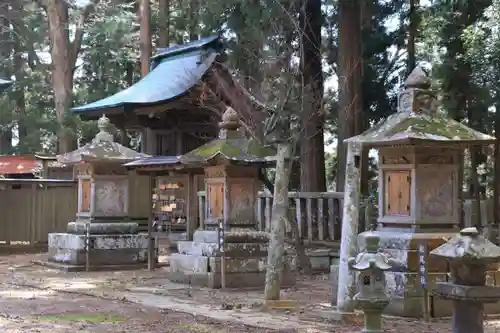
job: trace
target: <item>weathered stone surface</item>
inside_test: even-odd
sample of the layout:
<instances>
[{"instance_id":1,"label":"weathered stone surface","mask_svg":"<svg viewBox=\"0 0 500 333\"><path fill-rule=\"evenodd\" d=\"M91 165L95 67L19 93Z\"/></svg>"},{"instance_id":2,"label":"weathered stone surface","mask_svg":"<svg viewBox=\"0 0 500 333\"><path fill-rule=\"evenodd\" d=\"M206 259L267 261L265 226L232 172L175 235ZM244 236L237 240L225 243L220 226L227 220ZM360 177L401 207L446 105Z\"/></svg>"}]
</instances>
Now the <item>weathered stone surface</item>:
<instances>
[{"instance_id":1,"label":"weathered stone surface","mask_svg":"<svg viewBox=\"0 0 500 333\"><path fill-rule=\"evenodd\" d=\"M89 253L89 261L92 266L119 265L125 265L141 263L147 263L147 250L143 249L134 249L128 248L126 249L117 249L113 250L105 249L92 249ZM48 252L48 257L49 261L66 264L74 265L76 266L85 265L87 260L87 253L83 250L52 248L49 247Z\"/></svg>"},{"instance_id":2,"label":"weathered stone surface","mask_svg":"<svg viewBox=\"0 0 500 333\"><path fill-rule=\"evenodd\" d=\"M311 269L315 270L316 271L323 271L328 272L330 268L331 263L330 250L328 249L319 249L315 250L309 251L306 254L309 258L311 265Z\"/></svg>"},{"instance_id":3,"label":"weathered stone surface","mask_svg":"<svg viewBox=\"0 0 500 333\"><path fill-rule=\"evenodd\" d=\"M260 272L266 272L266 258L264 257L262 258L229 258L225 259L226 273L237 273ZM221 272L221 258L213 257L209 259L210 272Z\"/></svg>"},{"instance_id":4,"label":"weathered stone surface","mask_svg":"<svg viewBox=\"0 0 500 333\"><path fill-rule=\"evenodd\" d=\"M225 255L232 258L237 257L265 257L267 254L267 244L257 243L227 243L225 246ZM180 242L177 244L178 252L184 254L211 256L218 255L218 243L206 243L184 242Z\"/></svg>"},{"instance_id":5,"label":"weathered stone surface","mask_svg":"<svg viewBox=\"0 0 500 333\"><path fill-rule=\"evenodd\" d=\"M132 222L114 222L110 223L100 222L91 222L89 226L90 226L90 234L108 235L133 234L137 234L139 230L138 223ZM86 222L80 221L68 223L67 230L68 233L75 234L84 235L86 232Z\"/></svg>"},{"instance_id":6,"label":"weathered stone surface","mask_svg":"<svg viewBox=\"0 0 500 333\"><path fill-rule=\"evenodd\" d=\"M169 271L167 273L167 277L170 281L180 283L187 284L200 287L204 287L212 289L216 289L221 288L221 275L217 272L211 272L207 274L199 273L189 274L181 272L175 272ZM226 275L226 288L262 287L265 283L265 272L248 272L244 273L234 273ZM282 288L290 287L294 286L296 282L295 277L292 273L287 273L282 276Z\"/></svg>"},{"instance_id":7,"label":"weathered stone surface","mask_svg":"<svg viewBox=\"0 0 500 333\"><path fill-rule=\"evenodd\" d=\"M133 249L147 249L148 245L148 238L146 234L137 234L133 235L91 235L90 238L93 249L102 249L106 250L119 249L124 249L128 248ZM54 248L70 250L85 250L85 235L80 235L65 233L50 233L48 236L48 248Z\"/></svg>"},{"instance_id":8,"label":"weathered stone surface","mask_svg":"<svg viewBox=\"0 0 500 333\"><path fill-rule=\"evenodd\" d=\"M170 264L170 272L180 272L190 274L209 273L209 258L204 256L198 255L188 255L175 253L170 256L169 260Z\"/></svg>"}]
</instances>

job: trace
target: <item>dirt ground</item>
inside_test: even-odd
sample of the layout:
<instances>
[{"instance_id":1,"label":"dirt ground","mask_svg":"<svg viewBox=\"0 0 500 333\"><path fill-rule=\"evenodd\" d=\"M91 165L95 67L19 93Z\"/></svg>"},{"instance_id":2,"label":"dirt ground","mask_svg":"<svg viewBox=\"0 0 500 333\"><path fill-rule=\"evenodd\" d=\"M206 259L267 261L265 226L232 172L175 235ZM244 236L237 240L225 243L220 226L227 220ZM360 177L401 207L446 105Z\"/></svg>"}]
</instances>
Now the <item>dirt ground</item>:
<instances>
[{"instance_id":1,"label":"dirt ground","mask_svg":"<svg viewBox=\"0 0 500 333\"><path fill-rule=\"evenodd\" d=\"M361 332L362 320L342 324L329 322L323 314L329 310L321 306L330 299L329 283L323 275L302 280L297 287L283 292L283 298L298 301L297 311L278 311L262 313L258 305L261 301L261 291L214 291L169 283L163 276L165 271L159 270L152 273L145 271L123 272L65 273L34 265L30 262L37 256L31 255L0 256L0 331L11 333L25 332L52 333L72 332L103 333L134 331L148 333L166 332L179 333L247 333L283 332L324 333L328 332L347 333ZM440 320L429 324L419 321L396 318L384 318L385 332L451 332L450 320ZM257 319L253 325L245 325L238 319L245 316L258 318L265 315L263 323L267 317L267 325L260 325ZM500 332L500 321L490 320L486 323L486 333ZM174 311L175 307L161 306L162 299L169 299L171 304L179 304L194 311ZM283 329L284 325L278 323L297 323L296 328Z\"/></svg>"}]
</instances>

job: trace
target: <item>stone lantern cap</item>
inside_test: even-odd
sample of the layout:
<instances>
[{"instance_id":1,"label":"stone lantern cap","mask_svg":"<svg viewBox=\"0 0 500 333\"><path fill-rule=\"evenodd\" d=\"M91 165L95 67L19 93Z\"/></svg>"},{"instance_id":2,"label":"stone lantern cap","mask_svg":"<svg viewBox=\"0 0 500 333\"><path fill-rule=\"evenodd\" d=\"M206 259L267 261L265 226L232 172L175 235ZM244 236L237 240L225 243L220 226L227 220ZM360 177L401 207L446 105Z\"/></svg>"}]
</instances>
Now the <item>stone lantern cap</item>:
<instances>
[{"instance_id":1,"label":"stone lantern cap","mask_svg":"<svg viewBox=\"0 0 500 333\"><path fill-rule=\"evenodd\" d=\"M431 255L451 261L470 261L487 264L500 261L500 248L484 237L480 235L478 230L474 227L462 229L458 236L454 237L444 244L430 252Z\"/></svg>"},{"instance_id":2,"label":"stone lantern cap","mask_svg":"<svg viewBox=\"0 0 500 333\"><path fill-rule=\"evenodd\" d=\"M379 242L380 238L376 235L367 235L365 239L366 243L366 249L362 252L357 255L356 258L350 258L348 262L350 268L357 271L364 271L377 270L386 271L392 268L391 261L387 256L379 251Z\"/></svg>"},{"instance_id":3,"label":"stone lantern cap","mask_svg":"<svg viewBox=\"0 0 500 333\"><path fill-rule=\"evenodd\" d=\"M114 142L111 132L112 125L109 119L104 114L98 121L98 125L99 131L91 142L74 151L58 156L58 162L65 164L76 164L84 162L105 163L113 163L120 164L147 157L149 157L149 155L137 152L118 143Z\"/></svg>"},{"instance_id":4,"label":"stone lantern cap","mask_svg":"<svg viewBox=\"0 0 500 333\"><path fill-rule=\"evenodd\" d=\"M203 166L218 158L247 165L254 164L263 165L275 163L275 150L262 145L255 140L247 138L241 130L241 122L238 113L229 106L222 116L222 120L219 124L220 131L218 138L182 156L180 160L182 164L197 166Z\"/></svg>"},{"instance_id":5,"label":"stone lantern cap","mask_svg":"<svg viewBox=\"0 0 500 333\"><path fill-rule=\"evenodd\" d=\"M421 145L425 144L440 145L473 145L494 143L495 138L491 136L472 129L461 123L447 117L438 111L438 101L435 93L430 90L430 79L421 67L416 67L405 81L405 89L398 95L398 111L361 134L345 140L347 142L359 143L367 147L374 147L398 145Z\"/></svg>"}]
</instances>

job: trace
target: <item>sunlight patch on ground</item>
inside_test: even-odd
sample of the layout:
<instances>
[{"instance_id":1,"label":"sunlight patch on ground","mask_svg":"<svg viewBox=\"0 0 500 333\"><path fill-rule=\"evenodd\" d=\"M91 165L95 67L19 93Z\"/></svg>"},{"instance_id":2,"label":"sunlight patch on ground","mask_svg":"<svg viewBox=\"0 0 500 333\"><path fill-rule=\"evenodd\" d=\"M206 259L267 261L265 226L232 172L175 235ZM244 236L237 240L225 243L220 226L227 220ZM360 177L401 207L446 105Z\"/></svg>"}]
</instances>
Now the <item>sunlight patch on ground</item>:
<instances>
[{"instance_id":1,"label":"sunlight patch on ground","mask_svg":"<svg viewBox=\"0 0 500 333\"><path fill-rule=\"evenodd\" d=\"M223 330L219 330L215 331L214 328L208 325L201 324L195 323L197 324L188 324L182 325L176 328L178 331L178 333L226 333L229 331Z\"/></svg>"},{"instance_id":2,"label":"sunlight patch on ground","mask_svg":"<svg viewBox=\"0 0 500 333\"><path fill-rule=\"evenodd\" d=\"M51 290L19 290L9 289L11 290L6 290L0 291L0 298L4 298L11 299L15 298L20 299L44 298L47 298L55 294L55 292Z\"/></svg>"},{"instance_id":3,"label":"sunlight patch on ground","mask_svg":"<svg viewBox=\"0 0 500 333\"><path fill-rule=\"evenodd\" d=\"M83 280L72 280L70 281L62 279L48 279L45 281L47 287L52 288L59 289L64 288L65 290L94 289L99 287L99 284L106 282L103 280L92 280L92 281L81 279Z\"/></svg>"},{"instance_id":4,"label":"sunlight patch on ground","mask_svg":"<svg viewBox=\"0 0 500 333\"><path fill-rule=\"evenodd\" d=\"M38 320L44 322L49 322L53 323L62 321L75 322L86 322L95 324L104 323L118 324L126 321L128 319L114 314L100 313L94 314L68 314L41 316L34 317Z\"/></svg>"}]
</instances>

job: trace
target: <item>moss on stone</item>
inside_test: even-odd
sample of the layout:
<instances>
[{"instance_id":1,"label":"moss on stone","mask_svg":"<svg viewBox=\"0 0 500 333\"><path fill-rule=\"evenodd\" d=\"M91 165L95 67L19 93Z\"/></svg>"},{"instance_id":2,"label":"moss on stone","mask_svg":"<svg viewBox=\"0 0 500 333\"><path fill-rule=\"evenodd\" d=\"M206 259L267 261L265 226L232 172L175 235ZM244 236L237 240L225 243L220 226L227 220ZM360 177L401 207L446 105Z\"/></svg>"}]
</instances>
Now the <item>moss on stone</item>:
<instances>
[{"instance_id":1,"label":"moss on stone","mask_svg":"<svg viewBox=\"0 0 500 333\"><path fill-rule=\"evenodd\" d=\"M459 123L451 119L447 119L440 115L432 116L425 115L421 116L409 117L402 122L393 127L390 131L390 136L398 133L407 131L438 136L456 140L474 140L476 137L474 131Z\"/></svg>"},{"instance_id":2,"label":"moss on stone","mask_svg":"<svg viewBox=\"0 0 500 333\"><path fill-rule=\"evenodd\" d=\"M184 155L181 159L185 162L196 162L202 160L206 160L211 158L218 154L221 154L230 159L252 162L253 161L270 156L275 156L275 150L263 146L255 140L250 140L244 137L230 137L225 139L216 139Z\"/></svg>"}]
</instances>

